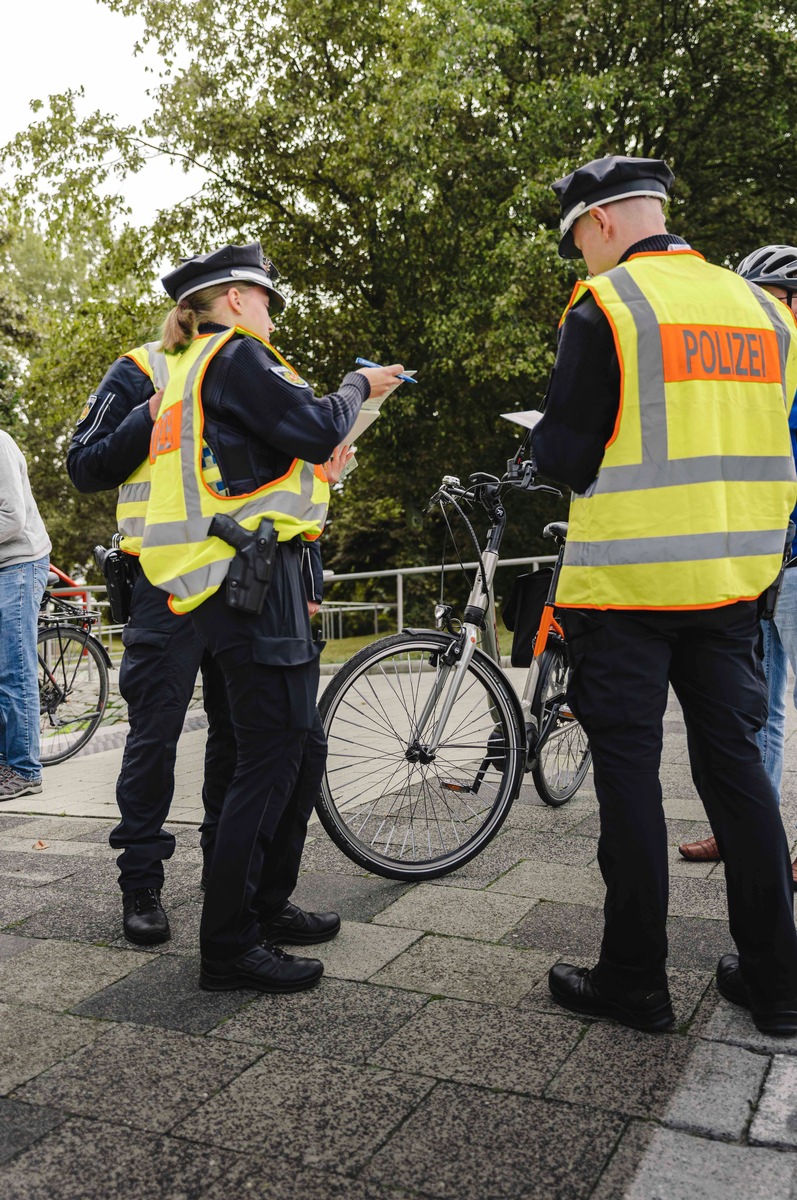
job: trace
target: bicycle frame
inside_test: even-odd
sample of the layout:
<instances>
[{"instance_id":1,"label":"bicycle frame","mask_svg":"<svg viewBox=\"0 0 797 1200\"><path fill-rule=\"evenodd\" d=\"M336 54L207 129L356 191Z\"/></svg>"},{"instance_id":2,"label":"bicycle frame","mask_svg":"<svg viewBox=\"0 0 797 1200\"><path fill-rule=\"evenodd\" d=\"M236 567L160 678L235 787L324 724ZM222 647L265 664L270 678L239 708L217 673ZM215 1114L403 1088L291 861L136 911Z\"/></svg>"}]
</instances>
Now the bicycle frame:
<instances>
[{"instance_id":1,"label":"bicycle frame","mask_svg":"<svg viewBox=\"0 0 797 1200\"><path fill-rule=\"evenodd\" d=\"M492 518L485 548L480 554L480 566L466 604L461 631L446 655L441 656L442 670L438 667L437 678L418 721L415 733L415 742L418 746L423 738L423 753L434 754L439 748L446 725L471 661L478 648L501 667L495 615L494 580L500 560L500 546L506 526L506 512L500 498L502 485L517 486L527 490L542 490L562 495L557 489L534 485L531 464L515 460L502 481L489 476L476 476L474 487L484 493L479 498ZM539 678L539 659L546 647L551 630L564 640L564 632L554 614L554 600L564 552L561 545L535 642L533 661L528 671L520 704L527 728L533 729L535 746L540 734L530 710L532 697ZM463 489L456 478L444 477L443 486L430 503L456 496L472 498L468 489ZM448 683L448 688L442 702L436 722L428 738L424 739L425 730ZM442 605L437 615L438 628L443 628L450 615L450 609Z\"/></svg>"}]
</instances>

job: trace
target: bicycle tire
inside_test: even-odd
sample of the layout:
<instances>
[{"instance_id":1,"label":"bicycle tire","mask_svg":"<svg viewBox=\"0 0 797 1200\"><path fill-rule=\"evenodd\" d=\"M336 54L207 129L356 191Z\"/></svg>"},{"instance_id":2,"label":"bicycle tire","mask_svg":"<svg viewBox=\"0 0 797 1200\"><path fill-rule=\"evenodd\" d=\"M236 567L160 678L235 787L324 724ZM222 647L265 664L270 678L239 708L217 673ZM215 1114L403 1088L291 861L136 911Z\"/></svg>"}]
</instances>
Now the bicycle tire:
<instances>
[{"instance_id":1,"label":"bicycle tire","mask_svg":"<svg viewBox=\"0 0 797 1200\"><path fill-rule=\"evenodd\" d=\"M525 765L526 739L519 703L511 685L488 657L477 650L470 662L436 754L429 761L413 761L413 723L438 685L452 676L439 657L457 639L435 631L409 631L383 638L358 653L334 676L318 704L330 748L317 808L321 823L335 844L355 863L384 878L418 881L440 877L464 865L480 852L498 832L518 792ZM435 726L440 700L438 694L426 730Z\"/></svg>"},{"instance_id":2,"label":"bicycle tire","mask_svg":"<svg viewBox=\"0 0 797 1200\"><path fill-rule=\"evenodd\" d=\"M591 753L585 732L572 711L564 704L569 668L565 646L558 638L551 638L541 656L539 677L531 702L531 713L537 723L537 730L545 739L536 747L532 773L536 789L546 804L556 807L566 803L577 791L582 784L591 764ZM562 704L562 708L546 736L545 731L552 704Z\"/></svg>"},{"instance_id":3,"label":"bicycle tire","mask_svg":"<svg viewBox=\"0 0 797 1200\"><path fill-rule=\"evenodd\" d=\"M108 703L109 689L108 669L103 651L94 638L74 627L53 625L40 627L37 636L38 665L40 700L40 760L43 766L54 765L70 758L85 746L100 724Z\"/></svg>"}]
</instances>

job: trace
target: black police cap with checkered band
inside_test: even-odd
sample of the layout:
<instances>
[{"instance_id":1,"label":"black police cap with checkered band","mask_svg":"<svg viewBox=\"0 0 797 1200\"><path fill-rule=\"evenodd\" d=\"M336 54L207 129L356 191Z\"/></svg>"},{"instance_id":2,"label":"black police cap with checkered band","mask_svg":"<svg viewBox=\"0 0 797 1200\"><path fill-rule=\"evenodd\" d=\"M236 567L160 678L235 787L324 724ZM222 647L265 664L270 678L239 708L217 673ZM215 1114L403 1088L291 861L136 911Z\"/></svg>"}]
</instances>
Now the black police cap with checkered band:
<instances>
[{"instance_id":1,"label":"black police cap with checkered band","mask_svg":"<svg viewBox=\"0 0 797 1200\"><path fill-rule=\"evenodd\" d=\"M162 277L162 283L169 296L178 303L196 292L219 283L253 283L265 287L271 295L271 310L279 313L286 305L285 297L275 287L280 274L271 262L265 258L260 242L243 246L227 245L205 254L191 256L181 260L181 265Z\"/></svg>"},{"instance_id":2,"label":"black police cap with checkered band","mask_svg":"<svg viewBox=\"0 0 797 1200\"><path fill-rule=\"evenodd\" d=\"M674 175L665 162L659 160L612 155L589 162L551 185L559 201L561 209L559 255L564 258L576 258L580 256L572 236L572 227L578 218L593 207L638 196L654 196L665 199L674 180Z\"/></svg>"}]
</instances>

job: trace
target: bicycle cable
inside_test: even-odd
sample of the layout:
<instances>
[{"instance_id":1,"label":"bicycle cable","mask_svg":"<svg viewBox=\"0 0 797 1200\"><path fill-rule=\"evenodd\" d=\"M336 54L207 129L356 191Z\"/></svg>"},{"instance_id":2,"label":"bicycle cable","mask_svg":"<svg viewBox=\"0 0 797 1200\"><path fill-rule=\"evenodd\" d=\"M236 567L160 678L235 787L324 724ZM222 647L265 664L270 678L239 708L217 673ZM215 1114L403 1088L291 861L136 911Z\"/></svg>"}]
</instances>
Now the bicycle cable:
<instances>
[{"instance_id":1,"label":"bicycle cable","mask_svg":"<svg viewBox=\"0 0 797 1200\"><path fill-rule=\"evenodd\" d=\"M448 495L448 499L460 516L469 534L475 548L478 566L481 576L484 595L490 594L480 546L474 529L461 507L453 496ZM460 564L464 573L466 569L454 541L452 532L452 537ZM451 532L447 517L444 513L446 522Z\"/></svg>"}]
</instances>

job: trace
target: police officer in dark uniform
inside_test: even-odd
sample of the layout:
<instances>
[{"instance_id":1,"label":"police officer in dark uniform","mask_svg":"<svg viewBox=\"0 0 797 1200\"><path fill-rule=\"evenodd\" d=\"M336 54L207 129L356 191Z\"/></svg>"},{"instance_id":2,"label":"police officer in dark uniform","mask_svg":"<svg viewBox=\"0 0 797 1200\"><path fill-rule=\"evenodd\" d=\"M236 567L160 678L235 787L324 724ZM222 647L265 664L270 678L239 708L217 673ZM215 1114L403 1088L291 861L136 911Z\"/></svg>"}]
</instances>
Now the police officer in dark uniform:
<instances>
[{"instance_id":1,"label":"police officer in dark uniform","mask_svg":"<svg viewBox=\"0 0 797 1200\"><path fill-rule=\"evenodd\" d=\"M572 670L567 697L590 738L601 823L598 860L607 887L604 936L599 960L592 969L559 963L548 975L552 996L565 1008L653 1031L674 1021L666 978L667 849L659 770L663 717L671 682L684 711L691 766L725 862L730 925L739 953L719 960L716 985L724 997L750 1010L757 1028L771 1034L797 1034L797 949L788 848L775 797L755 741L766 714L763 674L757 657L758 597L778 574L788 520L797 494L787 419L797 380L797 330L785 307L729 271L712 266L665 229L662 204L674 176L662 161L611 156L585 165L554 185L562 211L560 255L584 258L591 277L577 286L566 311L543 417L531 437L538 470L573 487L566 554L556 601L563 611Z\"/></svg>"},{"instance_id":2,"label":"police officer in dark uniform","mask_svg":"<svg viewBox=\"0 0 797 1200\"><path fill-rule=\"evenodd\" d=\"M160 900L164 876L163 862L175 852L175 837L163 828L173 796L176 749L201 663L205 706L209 719L203 794L206 815L202 828L202 847L208 861L227 782L234 771L234 741L226 708L223 677L212 665L189 620L170 611L165 593L149 584L138 566L138 537L123 540L134 582L130 616L122 635L124 650L119 679L120 692L127 703L129 727L116 793L121 819L110 836L110 845L121 852L117 860L123 900L123 925L125 937L136 944L156 944L170 938L169 922ZM147 460L152 430L160 396L149 367L150 353L144 348L117 358L83 409L69 448L66 467L75 486L84 494L123 487ZM148 348L154 358L155 343Z\"/></svg>"},{"instance_id":3,"label":"police officer in dark uniform","mask_svg":"<svg viewBox=\"0 0 797 1200\"><path fill-rule=\"evenodd\" d=\"M162 280L176 306L164 326L163 345L174 357L153 440L152 488L142 548L142 567L151 581L168 593L171 608L189 613L199 638L224 675L238 758L219 819L201 923L201 985L210 991L249 987L268 992L296 991L314 985L323 973L319 961L288 955L274 944L313 944L335 936L341 924L335 913L307 913L291 903L306 833L324 769L326 745L316 705L320 645L312 638L301 572L303 546L321 532L328 498L327 478L318 468L345 439L364 400L393 388L401 366L363 370L347 375L336 392L320 399L270 344L272 314L282 307L273 268L257 245L229 246L189 259ZM272 521L277 545L269 548L274 572L258 613L231 606L226 582L231 548L209 528L218 514L228 516L265 547L262 522ZM202 484L200 432L220 471L222 491L216 496Z\"/></svg>"}]
</instances>

